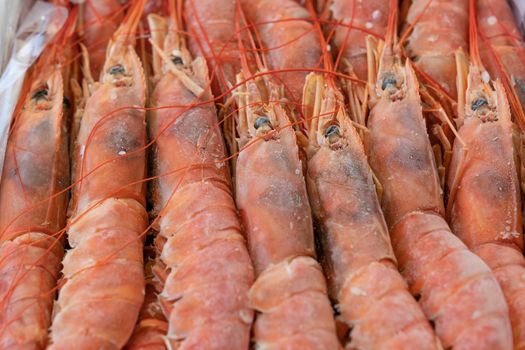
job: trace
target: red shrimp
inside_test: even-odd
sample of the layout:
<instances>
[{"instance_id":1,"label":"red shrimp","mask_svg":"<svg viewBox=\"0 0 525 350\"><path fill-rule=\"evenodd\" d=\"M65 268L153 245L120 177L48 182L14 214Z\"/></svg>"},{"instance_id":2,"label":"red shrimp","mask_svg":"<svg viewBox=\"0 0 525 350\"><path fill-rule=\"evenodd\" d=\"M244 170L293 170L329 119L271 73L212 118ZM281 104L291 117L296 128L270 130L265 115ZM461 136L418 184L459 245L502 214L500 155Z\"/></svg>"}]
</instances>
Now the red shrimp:
<instances>
[{"instance_id":1,"label":"red shrimp","mask_svg":"<svg viewBox=\"0 0 525 350\"><path fill-rule=\"evenodd\" d=\"M236 162L236 199L246 231L249 249L253 260L257 278L249 293L250 304L258 313L254 325L253 336L256 348L339 349L332 309L327 294L326 283L320 267L316 260L311 213L294 130L289 125L289 118L279 101L281 97L276 87L272 87L265 76L264 80L252 79L240 86L237 93L239 112L238 127L240 152ZM238 81L244 81L244 77L239 74Z\"/></svg>"},{"instance_id":2,"label":"red shrimp","mask_svg":"<svg viewBox=\"0 0 525 350\"><path fill-rule=\"evenodd\" d=\"M89 54L91 73L95 79L101 78L102 70L106 57L107 47L110 40L117 29L124 19L124 8L120 0L87 0L83 5L83 14L81 20L80 31L80 35L84 43L89 50Z\"/></svg>"},{"instance_id":3,"label":"red shrimp","mask_svg":"<svg viewBox=\"0 0 525 350\"><path fill-rule=\"evenodd\" d=\"M361 80L366 81L368 77L367 50L367 37L371 35L383 40L387 30L388 14L393 10L389 8L390 4L390 0L329 0L325 6L324 15L332 21L328 22L333 26L334 33L330 42L333 46L335 50L336 60L336 68L348 73L353 72Z\"/></svg>"},{"instance_id":4,"label":"red shrimp","mask_svg":"<svg viewBox=\"0 0 525 350\"><path fill-rule=\"evenodd\" d=\"M523 113L525 113L525 43L522 38L515 22L510 6L507 1L489 0L480 0L476 2L476 16L480 39L480 52L483 62L489 71L490 75L493 79L498 78L502 79L503 83L514 89L522 108ZM518 121L521 127L525 128L525 121L522 116Z\"/></svg>"},{"instance_id":5,"label":"red shrimp","mask_svg":"<svg viewBox=\"0 0 525 350\"><path fill-rule=\"evenodd\" d=\"M502 288L509 306L514 336L514 349L525 349L525 281L518 276L525 275L525 259L522 253L523 245L520 192L514 157L511 117L503 86L498 81L495 85L495 91L481 79L483 70L473 64L470 69L469 87L467 92L465 120L459 130L462 142L455 141L451 170L448 182L452 192L450 200L450 220L454 231L472 251L479 255L492 269Z\"/></svg>"},{"instance_id":6,"label":"red shrimp","mask_svg":"<svg viewBox=\"0 0 525 350\"><path fill-rule=\"evenodd\" d=\"M294 105L300 105L305 79L310 69L320 68L322 64L322 50L318 35L312 22L314 20L306 9L294 0L241 0L242 7L247 16L248 23L252 26L260 45L260 49L264 55L268 69L277 71L270 73L278 83L284 86L286 96Z\"/></svg>"},{"instance_id":7,"label":"red shrimp","mask_svg":"<svg viewBox=\"0 0 525 350\"><path fill-rule=\"evenodd\" d=\"M234 203L226 158L226 150L213 103L206 62L201 56L192 60L178 26L174 2L169 2L172 6L167 35L159 35L152 44L163 62L156 72L157 81L151 100L154 109L149 120L150 135L155 138L154 153L154 173L160 177L156 182L153 201L156 208L159 232L157 241L160 264L155 270L163 285L159 298L164 313L168 321L167 342L172 348L183 349L201 348L210 349L248 349L254 311L248 306L248 291L253 282L253 269ZM169 109L163 106L178 106Z\"/></svg>"},{"instance_id":8,"label":"red shrimp","mask_svg":"<svg viewBox=\"0 0 525 350\"><path fill-rule=\"evenodd\" d=\"M405 21L406 31L403 36L407 36L406 53L413 61L417 69L424 74L426 83L437 84L438 88L452 99L457 100L456 78L457 74L456 69L455 52L459 50L468 51L468 35L469 21L468 0L405 0L411 3Z\"/></svg>"},{"instance_id":9,"label":"red shrimp","mask_svg":"<svg viewBox=\"0 0 525 350\"><path fill-rule=\"evenodd\" d=\"M350 328L346 348L367 349L441 349L440 344L422 310L410 293L406 284L398 271L388 232L379 203L371 173L360 137L345 112L343 98L330 81L326 82L321 76L313 75L307 77L304 106L313 106L311 115L305 114L308 126L308 145L306 151L308 158L307 182L312 210L321 228L321 239L324 255L322 260L332 299L337 303L341 321Z\"/></svg>"},{"instance_id":10,"label":"red shrimp","mask_svg":"<svg viewBox=\"0 0 525 350\"><path fill-rule=\"evenodd\" d=\"M128 350L163 350L167 349L165 338L168 329L168 325L161 308L158 299L158 284L153 272L156 261L156 250L154 246L150 245L144 248L145 261L147 259L145 266L145 271L146 285L144 302L140 313L139 318L132 336L125 347Z\"/></svg>"},{"instance_id":11,"label":"red shrimp","mask_svg":"<svg viewBox=\"0 0 525 350\"><path fill-rule=\"evenodd\" d=\"M509 308L514 338L514 349L525 349L525 280L516 276L525 276L525 259L523 255L523 239L519 182L515 159L516 153L513 140L513 124L504 88L500 81L494 82L494 88L483 79L484 66L482 66L476 43L471 46L472 60L468 77L468 88L465 92L464 116L459 122L459 138L455 140L451 171L448 180L449 193L449 215L453 230L471 250L480 256L492 269L505 295ZM476 23L473 19L471 30L471 42L478 40ZM475 4L471 1L473 12Z\"/></svg>"},{"instance_id":12,"label":"red shrimp","mask_svg":"<svg viewBox=\"0 0 525 350\"><path fill-rule=\"evenodd\" d=\"M71 247L63 261L64 284L60 289L51 329L51 349L90 348L121 348L126 344L132 332L144 298L143 245L141 237L147 225L147 214L145 210L145 187L143 182L146 166L144 147L146 138L144 105L146 96L146 85L140 61L134 50L134 33L144 5L144 0L137 0L110 43L101 81L94 86L94 90L87 101L75 147L74 160L76 185L68 231L68 240Z\"/></svg>"},{"instance_id":13,"label":"red shrimp","mask_svg":"<svg viewBox=\"0 0 525 350\"><path fill-rule=\"evenodd\" d=\"M370 82L373 105L368 120L370 150L369 155L370 164L383 188L382 205L391 236L393 248L403 275L407 281L411 291L418 299L427 317L434 323L436 332L444 348L465 349L512 349L512 335L508 309L502 292L496 279L486 264L466 247L452 232L444 219L444 205L436 167L424 120L416 76L408 60L402 66L399 56L394 52L395 18L394 13L390 19L386 45L380 56L377 78Z\"/></svg>"},{"instance_id":14,"label":"red shrimp","mask_svg":"<svg viewBox=\"0 0 525 350\"><path fill-rule=\"evenodd\" d=\"M76 11L72 13L55 40L44 52L33 68L29 77L30 85L19 113L16 117L10 132L0 188L0 261L0 349L42 349L46 346L51 318L51 313L63 251L61 231L65 225L68 194L66 188L69 183L67 116L63 109L64 87L61 70L65 60L60 51L66 42L76 20Z\"/></svg>"}]
</instances>

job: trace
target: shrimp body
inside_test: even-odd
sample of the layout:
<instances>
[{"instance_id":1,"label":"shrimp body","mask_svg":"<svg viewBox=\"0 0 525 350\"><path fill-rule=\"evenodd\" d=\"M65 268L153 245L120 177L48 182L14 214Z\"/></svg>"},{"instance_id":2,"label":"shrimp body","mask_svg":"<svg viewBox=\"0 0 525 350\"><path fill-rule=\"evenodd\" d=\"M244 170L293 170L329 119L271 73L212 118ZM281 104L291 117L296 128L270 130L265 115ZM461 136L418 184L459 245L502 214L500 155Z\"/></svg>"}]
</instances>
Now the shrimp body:
<instances>
[{"instance_id":1,"label":"shrimp body","mask_svg":"<svg viewBox=\"0 0 525 350\"><path fill-rule=\"evenodd\" d=\"M495 91L482 81L480 68L471 66L465 119L458 133L465 146L456 141L454 147L454 153L448 184L452 187L450 220L454 231L472 251L479 255L492 269L505 295L510 313L514 336L514 349L525 349L525 312L523 308L525 301L525 282L520 278L515 277L525 274L525 259L522 254L523 246L522 226L520 210L521 206L519 184L513 149L512 125L509 107L501 83L495 83ZM466 146L467 150L466 155L462 150Z\"/></svg>"},{"instance_id":2,"label":"shrimp body","mask_svg":"<svg viewBox=\"0 0 525 350\"><path fill-rule=\"evenodd\" d=\"M270 74L280 83L284 85L285 95L294 103L299 104L301 99L306 77L308 73L308 69L320 67L322 62L322 51L319 37L311 20L311 15L305 8L295 1L291 0L242 0L241 3L250 23L258 34L262 46L261 51L265 54L268 70L286 70L283 72ZM285 71L292 68L293 71Z\"/></svg>"},{"instance_id":3,"label":"shrimp body","mask_svg":"<svg viewBox=\"0 0 525 350\"><path fill-rule=\"evenodd\" d=\"M366 41L368 36L372 34L377 37L382 38L386 34L390 0L372 0L364 1L332 0L328 2L328 8L331 20L334 22L335 32L331 43L335 46L336 54L341 56L344 61L339 67L349 66L346 68L340 68L344 71L350 70L355 73L359 79L366 81L368 76L367 51Z\"/></svg>"},{"instance_id":4,"label":"shrimp body","mask_svg":"<svg viewBox=\"0 0 525 350\"><path fill-rule=\"evenodd\" d=\"M249 293L250 305L259 313L255 321L253 335L256 346L274 348L335 349L339 348L331 306L327 295L326 284L320 267L315 258L315 253L311 214L294 130L287 125L289 122L285 110L276 103L262 105L257 84L253 80L242 86L239 101L239 127L241 151L236 163L236 199L246 231L248 243L257 278Z\"/></svg>"},{"instance_id":5,"label":"shrimp body","mask_svg":"<svg viewBox=\"0 0 525 350\"><path fill-rule=\"evenodd\" d=\"M344 111L341 95L332 87L326 85L320 89L322 96L321 105L312 118L309 127L308 168L307 184L314 214L322 229L321 241L325 256L323 263L331 297L339 306L340 318L351 330L347 347L362 349L439 349L439 342L419 305L409 292L408 287L398 271L386 224L383 217L371 173L360 138ZM325 84L320 77L308 76L305 91L320 91L316 85ZM388 308L388 316L383 314Z\"/></svg>"},{"instance_id":6,"label":"shrimp body","mask_svg":"<svg viewBox=\"0 0 525 350\"><path fill-rule=\"evenodd\" d=\"M481 37L480 48L480 53L484 64L489 71L492 79L498 78L502 79L506 74L518 97L523 111L525 111L525 44L517 27L510 6L507 1L487 0L480 0L476 2L476 13L477 25Z\"/></svg>"},{"instance_id":7,"label":"shrimp body","mask_svg":"<svg viewBox=\"0 0 525 350\"><path fill-rule=\"evenodd\" d=\"M74 189L73 214L69 224L68 241L72 249L67 252L63 262L64 284L60 290L51 330L51 349L88 348L120 348L125 345L133 330L144 296L143 252L141 235L147 226L148 218L144 207L145 195L143 180L146 166L144 147L146 138L144 106L146 93L146 86L141 64L128 35L132 35L140 18L143 1L138 1L120 28L109 48L102 81L96 85L95 90L87 101L76 143L74 176L78 182Z\"/></svg>"},{"instance_id":8,"label":"shrimp body","mask_svg":"<svg viewBox=\"0 0 525 350\"><path fill-rule=\"evenodd\" d=\"M161 71L157 72L160 78L151 97L151 102L155 107L178 106L152 111L150 122L150 133L155 139L155 173L159 176L156 186L154 201L158 214L159 237L157 241L161 263L159 277L164 285L159 297L162 308L169 322L167 340L173 348L184 349L198 348L215 349L246 349L249 345L253 313L248 304L248 292L253 280L253 269L235 208L226 160L226 151L208 85L209 81L206 63L202 57L193 60L182 42L172 19L169 32L164 41L163 50L173 61L165 61ZM178 70L185 78L173 74L173 69Z\"/></svg>"},{"instance_id":9,"label":"shrimp body","mask_svg":"<svg viewBox=\"0 0 525 350\"><path fill-rule=\"evenodd\" d=\"M441 87L452 99L457 100L455 51L461 49L468 50L468 25L469 21L468 0L412 0L406 19L406 25L414 26L408 38L406 47L408 56L413 60L417 68L423 72Z\"/></svg>"},{"instance_id":10,"label":"shrimp body","mask_svg":"<svg viewBox=\"0 0 525 350\"><path fill-rule=\"evenodd\" d=\"M99 78L106 58L106 52L108 44L124 18L124 10L123 6L119 0L87 0L83 6L84 10L82 20L83 24L81 27L82 32L81 35L84 43L87 47L89 51L89 56L92 75L97 79Z\"/></svg>"},{"instance_id":11,"label":"shrimp body","mask_svg":"<svg viewBox=\"0 0 525 350\"><path fill-rule=\"evenodd\" d=\"M0 286L0 348L10 349L25 348L43 349L47 343L48 329L51 322L51 313L63 250L59 234L65 223L67 196L65 189L69 181L69 172L67 138L62 108L63 92L63 83L59 64L51 67L40 67L43 71L33 76L34 80L20 114L16 118L9 138L0 189L0 208L2 212L0 219L0 275L2 279Z\"/></svg>"},{"instance_id":12,"label":"shrimp body","mask_svg":"<svg viewBox=\"0 0 525 350\"><path fill-rule=\"evenodd\" d=\"M444 348L467 349L512 349L512 335L507 306L501 290L493 274L484 262L467 248L451 231L444 218L442 194L431 146L427 134L416 77L408 61L403 67L388 46L383 53L377 86L373 90L375 106L371 110L368 122L370 146L370 163L384 190L382 205L391 236L393 248L403 275L407 281L413 295L417 296L426 316L434 323L436 332Z\"/></svg>"}]
</instances>

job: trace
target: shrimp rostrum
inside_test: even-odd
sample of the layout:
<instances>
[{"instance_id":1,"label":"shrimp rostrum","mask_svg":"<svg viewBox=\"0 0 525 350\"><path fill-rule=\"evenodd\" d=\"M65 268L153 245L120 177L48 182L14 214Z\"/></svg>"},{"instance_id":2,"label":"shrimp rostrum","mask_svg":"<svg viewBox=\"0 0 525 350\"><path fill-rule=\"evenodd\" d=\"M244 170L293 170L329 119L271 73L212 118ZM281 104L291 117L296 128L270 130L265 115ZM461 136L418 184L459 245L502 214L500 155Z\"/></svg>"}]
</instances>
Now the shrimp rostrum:
<instances>
[{"instance_id":1,"label":"shrimp rostrum","mask_svg":"<svg viewBox=\"0 0 525 350\"><path fill-rule=\"evenodd\" d=\"M407 281L413 295L417 297L426 315L432 322L444 348L467 349L512 349L512 336L508 309L502 292L493 274L485 263L473 253L453 234L444 218L445 214L441 188L433 155L425 124L417 79L408 60L402 64L394 44L395 30L395 21L391 20L385 48L376 56L380 58L376 77L370 82L373 105L368 120L370 150L369 157L371 166L383 188L382 205L400 270Z\"/></svg>"},{"instance_id":2,"label":"shrimp rostrum","mask_svg":"<svg viewBox=\"0 0 525 350\"><path fill-rule=\"evenodd\" d=\"M146 86L142 66L134 49L134 32L140 17L145 0L137 0L110 43L101 81L95 84L92 94L87 100L75 146L73 171L75 183L72 215L68 227L68 240L71 247L63 261L64 284L60 289L51 329L51 349L90 348L120 348L125 345L133 330L144 298L143 247L141 236L147 225L147 214L145 210L145 188L143 180L145 176L146 165L144 148L146 137L144 105L146 97Z\"/></svg>"}]
</instances>

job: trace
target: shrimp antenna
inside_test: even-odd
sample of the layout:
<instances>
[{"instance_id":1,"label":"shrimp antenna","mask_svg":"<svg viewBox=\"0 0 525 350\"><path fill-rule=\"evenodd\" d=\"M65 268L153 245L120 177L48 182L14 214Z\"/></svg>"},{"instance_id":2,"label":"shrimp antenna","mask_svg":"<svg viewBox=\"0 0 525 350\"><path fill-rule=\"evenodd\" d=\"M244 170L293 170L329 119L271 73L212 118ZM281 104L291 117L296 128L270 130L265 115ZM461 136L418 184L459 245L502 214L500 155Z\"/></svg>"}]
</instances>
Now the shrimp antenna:
<instances>
[{"instance_id":1,"label":"shrimp antenna","mask_svg":"<svg viewBox=\"0 0 525 350\"><path fill-rule=\"evenodd\" d=\"M386 35L384 45L378 45L377 49L377 60L379 64L369 64L374 68L369 70L369 81L372 82L369 87L371 92L377 89L379 85L377 80L383 78L382 76L389 71L395 70L394 66L399 65L399 55L395 54L401 52L400 48L397 44L397 19L398 13L397 4L397 0L390 0L390 6L391 10L389 15ZM370 45L369 52L369 58L376 56ZM372 41L368 40L369 44Z\"/></svg>"},{"instance_id":2,"label":"shrimp antenna","mask_svg":"<svg viewBox=\"0 0 525 350\"><path fill-rule=\"evenodd\" d=\"M325 37L319 22L316 11L313 5L313 0L308 0L306 6L311 15L314 26L319 35L319 39L321 46L322 50L322 54L324 69L328 72L333 73L334 69L334 64L333 66L332 58L327 49L328 48L328 44ZM328 84L335 85L335 82L331 79L326 79Z\"/></svg>"},{"instance_id":3,"label":"shrimp antenna","mask_svg":"<svg viewBox=\"0 0 525 350\"><path fill-rule=\"evenodd\" d=\"M61 54L63 48L66 47L71 36L75 34L76 26L78 19L78 4L71 11L63 27L52 44L52 50L57 53L60 57L61 62L64 58ZM51 56L55 56L53 53Z\"/></svg>"},{"instance_id":4,"label":"shrimp antenna","mask_svg":"<svg viewBox=\"0 0 525 350\"><path fill-rule=\"evenodd\" d=\"M385 38L385 46L390 47L394 50L398 50L397 43L397 33L398 11L398 5L397 0L390 0L390 7L391 11L389 15L386 35Z\"/></svg>"},{"instance_id":5,"label":"shrimp antenna","mask_svg":"<svg viewBox=\"0 0 525 350\"><path fill-rule=\"evenodd\" d=\"M246 34L250 44L255 60L258 70L265 70L267 66L263 56L258 54L258 51L254 36L250 29L251 25L250 26L243 10L239 2L237 2L237 12L242 22L243 27L246 29ZM241 59L241 66L244 73L247 78L252 75L249 65L248 61L247 56L248 49L246 48L242 39L242 32L241 23L236 19L236 30L238 38L238 42Z\"/></svg>"},{"instance_id":6,"label":"shrimp antenna","mask_svg":"<svg viewBox=\"0 0 525 350\"><path fill-rule=\"evenodd\" d=\"M473 63L481 69L485 69L483 67L482 61L480 57L478 35L478 31L476 17L475 0L469 0L469 9L470 25L469 30L470 52L471 59Z\"/></svg>"},{"instance_id":7,"label":"shrimp antenna","mask_svg":"<svg viewBox=\"0 0 525 350\"><path fill-rule=\"evenodd\" d=\"M145 4L147 0L135 0L130 9L126 17L123 22L114 34L113 37L113 42L116 43L118 42L124 44L130 45L134 45L135 39L135 34L137 26L140 21ZM109 44L112 45L112 43Z\"/></svg>"}]
</instances>

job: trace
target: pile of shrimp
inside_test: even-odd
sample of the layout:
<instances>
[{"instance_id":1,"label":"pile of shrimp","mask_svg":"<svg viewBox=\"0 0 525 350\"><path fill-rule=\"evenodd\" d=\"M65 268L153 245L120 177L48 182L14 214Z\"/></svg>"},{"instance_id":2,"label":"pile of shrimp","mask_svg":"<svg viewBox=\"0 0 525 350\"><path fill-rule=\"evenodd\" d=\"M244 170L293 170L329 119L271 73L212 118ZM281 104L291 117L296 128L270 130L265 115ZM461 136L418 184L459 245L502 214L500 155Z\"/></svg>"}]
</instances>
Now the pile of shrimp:
<instances>
[{"instance_id":1,"label":"pile of shrimp","mask_svg":"<svg viewBox=\"0 0 525 350\"><path fill-rule=\"evenodd\" d=\"M69 18L27 74L13 118L0 183L0 349L346 349L358 350L525 349L525 264L522 220L525 177L525 45L508 2L500 0L220 0L48 0L68 10Z\"/></svg>"}]
</instances>

